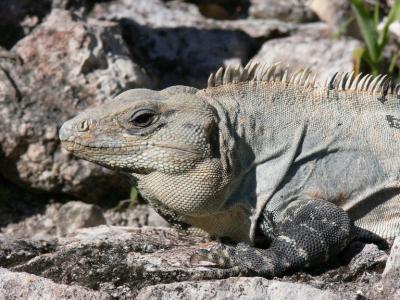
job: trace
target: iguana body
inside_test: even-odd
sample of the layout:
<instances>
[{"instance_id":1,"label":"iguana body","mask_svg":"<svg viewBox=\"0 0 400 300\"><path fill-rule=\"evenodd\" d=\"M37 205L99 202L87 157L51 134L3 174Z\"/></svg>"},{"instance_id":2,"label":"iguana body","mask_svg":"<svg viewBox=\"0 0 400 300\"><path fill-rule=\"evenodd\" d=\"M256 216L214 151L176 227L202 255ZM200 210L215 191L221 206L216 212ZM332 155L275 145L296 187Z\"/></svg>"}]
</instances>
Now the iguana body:
<instances>
[{"instance_id":1,"label":"iguana body","mask_svg":"<svg viewBox=\"0 0 400 300\"><path fill-rule=\"evenodd\" d=\"M395 89L384 76L373 79L369 76L355 78L350 74L335 76L323 87L317 87L307 72L295 74L289 80L286 73L275 71L275 67L259 66L253 63L243 69L222 69L210 76L208 88L203 90L179 86L169 88L159 92L142 89L126 91L114 100L94 109L89 109L63 125L60 131L60 137L65 147L76 155L114 169L124 170L133 176L142 195L171 221L195 226L215 236L228 237L235 241L248 243L233 247L221 245L211 251L201 251L193 260L208 259L236 271L250 271L266 276L279 275L292 268L300 268L320 264L339 252L354 238L374 237L369 231L385 238L400 234L400 102Z\"/></svg>"}]
</instances>

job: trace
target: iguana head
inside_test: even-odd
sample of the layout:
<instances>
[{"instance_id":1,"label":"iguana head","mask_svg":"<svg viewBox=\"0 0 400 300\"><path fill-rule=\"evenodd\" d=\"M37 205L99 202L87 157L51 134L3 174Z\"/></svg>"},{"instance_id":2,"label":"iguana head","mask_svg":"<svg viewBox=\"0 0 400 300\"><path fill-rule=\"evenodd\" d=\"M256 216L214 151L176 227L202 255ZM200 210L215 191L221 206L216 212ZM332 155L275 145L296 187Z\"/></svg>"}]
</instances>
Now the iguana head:
<instances>
[{"instance_id":1,"label":"iguana head","mask_svg":"<svg viewBox=\"0 0 400 300\"><path fill-rule=\"evenodd\" d=\"M221 164L219 147L218 117L214 110L207 102L196 95L196 89L185 87L172 87L159 92L145 89L138 89L126 91L111 101L97 107L88 109L72 119L64 123L59 132L63 147L77 156L112 169L120 170L129 173L138 180L139 189L145 197L158 201L179 213L190 215L200 215L215 211L224 201L223 193L229 176Z\"/></svg>"}]
</instances>

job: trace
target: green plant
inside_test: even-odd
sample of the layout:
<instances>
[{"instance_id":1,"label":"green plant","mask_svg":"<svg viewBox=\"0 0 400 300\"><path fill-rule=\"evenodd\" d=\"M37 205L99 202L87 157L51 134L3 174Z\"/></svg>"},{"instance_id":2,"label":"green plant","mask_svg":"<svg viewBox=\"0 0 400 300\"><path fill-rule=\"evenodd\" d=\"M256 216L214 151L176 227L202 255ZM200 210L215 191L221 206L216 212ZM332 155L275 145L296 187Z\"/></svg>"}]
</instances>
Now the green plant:
<instances>
[{"instance_id":1,"label":"green plant","mask_svg":"<svg viewBox=\"0 0 400 300\"><path fill-rule=\"evenodd\" d=\"M382 25L380 25L381 16L380 15L380 8L379 1L377 1L372 10L365 4L363 0L350 0L360 31L366 46L362 51L355 52L355 57L364 60L369 66L373 74L376 75L379 73L379 66L382 64L384 48L388 44L389 36L389 26L396 20L400 20L400 0L395 0L395 1L387 16L383 18ZM397 59L397 55L394 55L390 64L389 70L393 73L395 64Z\"/></svg>"},{"instance_id":2,"label":"green plant","mask_svg":"<svg viewBox=\"0 0 400 300\"><path fill-rule=\"evenodd\" d=\"M129 194L129 199L119 201L115 207L111 210L118 212L120 211L124 211L127 209L135 207L138 204L139 198L137 189L135 187L131 187L130 196Z\"/></svg>"}]
</instances>

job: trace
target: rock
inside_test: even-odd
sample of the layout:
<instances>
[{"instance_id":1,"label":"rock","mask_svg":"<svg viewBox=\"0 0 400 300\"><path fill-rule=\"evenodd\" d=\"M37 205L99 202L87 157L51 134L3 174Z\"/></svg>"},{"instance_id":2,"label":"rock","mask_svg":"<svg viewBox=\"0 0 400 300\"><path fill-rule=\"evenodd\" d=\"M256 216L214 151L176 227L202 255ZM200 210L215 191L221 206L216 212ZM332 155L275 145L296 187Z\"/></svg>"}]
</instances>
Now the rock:
<instances>
[{"instance_id":1,"label":"rock","mask_svg":"<svg viewBox=\"0 0 400 300\"><path fill-rule=\"evenodd\" d=\"M233 61L241 63L247 62L260 46L259 39L262 40L277 36L285 35L294 30L295 26L281 21L273 20L266 21L249 19L224 21L204 18L195 5L181 2L164 2L160 0L138 0L134 2L127 0L121 0L108 3L100 3L96 5L91 15L113 21L119 21L124 31L124 37L130 46L131 52L141 59L142 63L151 74L159 79L157 87L162 88L172 85L180 84L198 87L204 87L211 72L215 72L219 67Z\"/></svg>"},{"instance_id":2,"label":"rock","mask_svg":"<svg viewBox=\"0 0 400 300\"><path fill-rule=\"evenodd\" d=\"M315 15L308 5L306 0L292 0L286 1L264 0L250 0L251 4L249 8L249 13L252 17L264 19L277 19L285 21L294 22L304 22L311 21L315 20Z\"/></svg>"},{"instance_id":3,"label":"rock","mask_svg":"<svg viewBox=\"0 0 400 300\"><path fill-rule=\"evenodd\" d=\"M159 227L170 227L170 224L156 212L153 208L149 206L149 212L147 224L148 226Z\"/></svg>"},{"instance_id":4,"label":"rock","mask_svg":"<svg viewBox=\"0 0 400 300\"><path fill-rule=\"evenodd\" d=\"M293 72L308 67L314 72L318 73L318 81L323 82L330 76L339 71L351 71L353 66L353 51L362 46L360 41L350 38L343 38L334 40L326 36L326 27L321 24L313 24L304 28L296 34L286 38L275 39L265 42L260 50L254 58L255 60L272 64L278 62L284 63L284 66L289 66L289 71Z\"/></svg>"},{"instance_id":5,"label":"rock","mask_svg":"<svg viewBox=\"0 0 400 300\"><path fill-rule=\"evenodd\" d=\"M380 252L373 245L365 246L363 252L354 258L350 265L331 268L321 273L297 272L275 280L255 279L249 278L245 280L234 278L224 281L196 282L200 280L224 279L214 273L214 266L210 263L190 265L190 257L197 249L213 247L214 243L197 236L190 236L171 228L155 228L147 227L139 228L101 225L96 227L80 229L70 236L47 241L19 240L0 236L0 266L6 265L11 271L26 272L53 280L56 284L78 285L98 291L102 291L116 298L131 299L140 293L141 297L159 298L198 299L220 298L265 299L261 295L270 295L269 299L315 299L319 297L331 299L359 299L357 295L375 299L373 294L376 284L380 279L382 263L374 264L373 257L380 261Z\"/></svg>"},{"instance_id":6,"label":"rock","mask_svg":"<svg viewBox=\"0 0 400 300\"><path fill-rule=\"evenodd\" d=\"M2 228L0 226L0 233L14 238L25 239L29 238L42 239L49 239L61 234L56 231L62 231L64 236L66 231L68 236L73 233L77 227L81 228L88 227L86 222L94 216L95 222L91 224L97 225L106 224L112 226L118 226L141 227L147 226L162 227L169 227L171 226L148 205L138 204L133 207L118 211L114 209L107 209L104 213L96 206L79 202L76 204L69 202L67 204L55 203L51 203L47 205L44 212L34 214L18 222L10 223ZM72 212L78 213L72 218L68 215ZM70 210L75 208L76 210Z\"/></svg>"},{"instance_id":7,"label":"rock","mask_svg":"<svg viewBox=\"0 0 400 300\"><path fill-rule=\"evenodd\" d=\"M159 299L272 299L276 300L291 299L302 299L306 300L319 299L331 300L338 299L345 299L332 292L320 290L303 284L298 284L265 279L258 277L250 278L231 278L223 280L213 281L187 282L154 285L143 289L137 296L136 300Z\"/></svg>"},{"instance_id":8,"label":"rock","mask_svg":"<svg viewBox=\"0 0 400 300\"><path fill-rule=\"evenodd\" d=\"M126 179L91 163L76 159L60 149L57 131L59 126L65 121L87 106L97 104L109 99L125 89L146 86L149 82L147 77L139 67L131 61L129 52L123 41L118 24L106 21L100 21L89 19L85 22L71 12L54 9L49 17L28 36L18 42L6 58L0 58L0 110L2 117L0 121L0 131L6 133L0 136L0 174L15 183L26 188L55 193L67 193L91 201L97 201L103 197L122 199L129 193L129 184Z\"/></svg>"},{"instance_id":9,"label":"rock","mask_svg":"<svg viewBox=\"0 0 400 300\"><path fill-rule=\"evenodd\" d=\"M17 1L11 0L2 0L0 3L0 45L8 49L12 47L16 42L27 34L31 32L34 27L37 26L41 19L49 13L51 8L51 0L36 1L34 0L21 0Z\"/></svg>"},{"instance_id":10,"label":"rock","mask_svg":"<svg viewBox=\"0 0 400 300\"><path fill-rule=\"evenodd\" d=\"M396 42L396 43L400 44L400 21L395 21L389 26L389 30L393 38Z\"/></svg>"},{"instance_id":11,"label":"rock","mask_svg":"<svg viewBox=\"0 0 400 300\"><path fill-rule=\"evenodd\" d=\"M56 240L43 240L21 239L16 239L8 237L0 236L0 267L10 267L18 265L27 261L32 258L37 256L41 254L47 253L55 249L56 245Z\"/></svg>"},{"instance_id":12,"label":"rock","mask_svg":"<svg viewBox=\"0 0 400 300\"><path fill-rule=\"evenodd\" d=\"M350 1L346 0L312 0L309 5L310 7L320 19L328 24L332 30L334 32L338 34L346 34L360 38L360 35L357 23L353 16Z\"/></svg>"},{"instance_id":13,"label":"rock","mask_svg":"<svg viewBox=\"0 0 400 300\"><path fill-rule=\"evenodd\" d=\"M56 203L52 203L47 205L43 213L37 213L22 220L18 222L12 223L8 223L6 227L1 228L0 232L5 234L14 238L18 238L22 239L27 238L38 238L47 239L56 236L56 224L58 221L58 211L61 205L62 204Z\"/></svg>"},{"instance_id":14,"label":"rock","mask_svg":"<svg viewBox=\"0 0 400 300\"><path fill-rule=\"evenodd\" d=\"M11 272L3 268L0 268L0 298L3 299L79 299L89 300L106 299L111 299L111 297L105 293L95 291L85 288L77 286L69 286L61 284L57 284L50 280L26 273L18 272Z\"/></svg>"},{"instance_id":15,"label":"rock","mask_svg":"<svg viewBox=\"0 0 400 300\"><path fill-rule=\"evenodd\" d=\"M145 226L158 227L170 227L170 224L157 213L151 206L143 204L137 204L133 207L129 207L126 209L118 211L119 210L111 209L105 211L104 215L107 221L107 225L120 226L143 227Z\"/></svg>"},{"instance_id":16,"label":"rock","mask_svg":"<svg viewBox=\"0 0 400 300\"><path fill-rule=\"evenodd\" d=\"M400 237L397 237L394 242L392 246L391 251L384 270L382 276L382 282L376 287L377 293L377 297L380 297L380 299L400 299L400 280L399 282L400 275Z\"/></svg>"},{"instance_id":17,"label":"rock","mask_svg":"<svg viewBox=\"0 0 400 300\"><path fill-rule=\"evenodd\" d=\"M373 244L366 244L362 246L362 250L356 255L352 259L349 264L350 273L353 277L357 274L361 274L362 272L367 271L374 269L383 270L384 267L388 258L388 256L385 251L379 249L377 245Z\"/></svg>"},{"instance_id":18,"label":"rock","mask_svg":"<svg viewBox=\"0 0 400 300\"><path fill-rule=\"evenodd\" d=\"M103 215L101 208L95 205L91 204L84 203L79 201L71 201L61 206L58 212L57 225L56 223L57 233L58 236L68 236L74 233L77 229L96 226L106 224L106 221Z\"/></svg>"},{"instance_id":19,"label":"rock","mask_svg":"<svg viewBox=\"0 0 400 300\"><path fill-rule=\"evenodd\" d=\"M115 297L133 298L141 288L150 285L175 281L192 280L205 273L209 273L207 267L188 265L190 256L204 239L197 237L190 237L179 233L173 229L138 228L124 227L101 226L78 230L74 236L58 239L58 244L55 251L37 256L31 260L13 267L12 270L20 272L26 272L51 279L55 282L71 285L77 284L89 288L106 292Z\"/></svg>"}]
</instances>

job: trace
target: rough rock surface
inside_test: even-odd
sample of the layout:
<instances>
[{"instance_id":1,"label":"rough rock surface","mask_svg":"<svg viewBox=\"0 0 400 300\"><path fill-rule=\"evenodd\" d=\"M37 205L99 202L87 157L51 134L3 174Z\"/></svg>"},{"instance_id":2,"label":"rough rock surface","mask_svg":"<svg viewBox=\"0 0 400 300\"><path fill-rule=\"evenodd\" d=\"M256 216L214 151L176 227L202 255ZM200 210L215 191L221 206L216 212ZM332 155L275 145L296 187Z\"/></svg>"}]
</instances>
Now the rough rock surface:
<instances>
[{"instance_id":1,"label":"rough rock surface","mask_svg":"<svg viewBox=\"0 0 400 300\"><path fill-rule=\"evenodd\" d=\"M18 42L7 57L0 56L0 129L5 134L0 136L0 173L9 180L26 187L54 193L69 193L88 200L97 200L104 196L127 194L128 184L124 178L90 163L75 159L60 149L57 131L62 122L87 106L102 102L125 89L144 86L148 83L147 78L141 69L130 60L129 53L122 39L118 25L107 21L88 20L86 23L68 11L54 10L47 20L35 29L33 33Z\"/></svg>"},{"instance_id":2,"label":"rough rock surface","mask_svg":"<svg viewBox=\"0 0 400 300\"><path fill-rule=\"evenodd\" d=\"M3 268L0 268L0 299L61 299L59 300L68 299L97 300L104 299L111 299L111 297L105 293L95 291L85 288L77 286L69 286L55 283L50 280L30 274L19 272L11 272Z\"/></svg>"},{"instance_id":3,"label":"rough rock surface","mask_svg":"<svg viewBox=\"0 0 400 300\"><path fill-rule=\"evenodd\" d=\"M229 299L270 299L280 300L287 299L310 300L320 300L318 299L332 300L345 299L332 292L321 290L306 285L268 280L260 277L248 278L231 278L217 281L185 282L166 284L161 284L144 288L135 299L139 300L164 299Z\"/></svg>"},{"instance_id":4,"label":"rough rock surface","mask_svg":"<svg viewBox=\"0 0 400 300\"><path fill-rule=\"evenodd\" d=\"M337 71L342 71L347 72L352 70L353 66L353 51L362 45L358 40L351 38L343 38L336 40L331 39L326 29L326 25L318 24L308 25L296 34L286 38L275 39L265 42L255 57L256 60L270 63L281 62L288 66L290 71L295 71L309 67L312 71L319 73L318 80L325 80Z\"/></svg>"},{"instance_id":5,"label":"rough rock surface","mask_svg":"<svg viewBox=\"0 0 400 300\"><path fill-rule=\"evenodd\" d=\"M223 281L198 281L215 279L209 271L212 266L208 262L197 265L190 265L189 259L196 249L211 247L213 243L199 237L189 236L170 228L157 228L147 227L139 228L102 225L95 227L77 230L75 234L68 237L49 240L16 240L0 236L0 267L6 267L15 272L25 272L50 279L58 284L78 285L94 290L104 292L114 297L127 298L137 296L155 298L159 297L185 299L209 299L211 294L221 298L224 291L229 295L246 299L255 298L263 293L270 295L270 299L289 299L295 297L302 299L315 299L319 297L331 299L361 299L359 297L373 298L377 287L381 286L380 278L386 258L385 253L372 245L356 244L348 249L336 262L320 270L310 270L310 272L299 272L272 280L257 278L238 279L234 278Z\"/></svg>"},{"instance_id":6,"label":"rough rock surface","mask_svg":"<svg viewBox=\"0 0 400 300\"><path fill-rule=\"evenodd\" d=\"M181 84L204 87L210 73L227 63L246 63L254 54L259 46L259 40L254 38L266 39L271 37L286 35L296 27L292 24L287 24L277 20L265 21L248 19L229 21L222 21L204 18L195 5L181 2L164 2L160 0L138 0L134 2L127 0L121 0L113 2L98 4L94 9L92 16L120 22L124 30L124 37L131 46L131 51L158 80L158 87L164 87L174 84Z\"/></svg>"},{"instance_id":7,"label":"rough rock surface","mask_svg":"<svg viewBox=\"0 0 400 300\"><path fill-rule=\"evenodd\" d=\"M390 255L383 273L382 276L382 283L376 286L376 290L381 293L377 293L377 297L389 299L400 299L400 280L399 282L400 274L400 237L397 237L395 240L391 249Z\"/></svg>"},{"instance_id":8,"label":"rough rock surface","mask_svg":"<svg viewBox=\"0 0 400 300\"><path fill-rule=\"evenodd\" d=\"M269 19L274 18L279 19L284 21L295 22L302 22L311 21L315 20L315 15L308 5L308 1L304 0L290 0L286 1L264 0L251 0L251 5L249 9L249 14L256 18Z\"/></svg>"}]
</instances>

